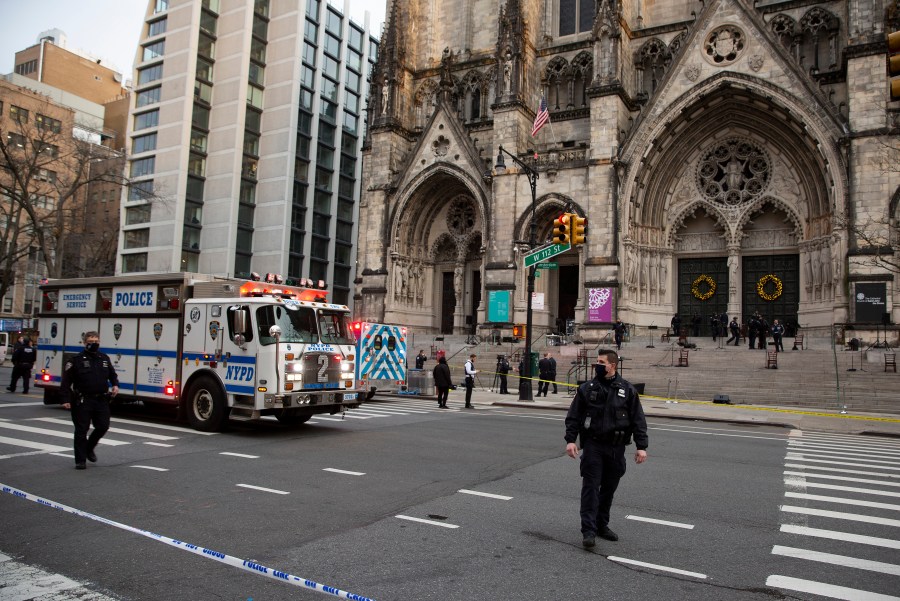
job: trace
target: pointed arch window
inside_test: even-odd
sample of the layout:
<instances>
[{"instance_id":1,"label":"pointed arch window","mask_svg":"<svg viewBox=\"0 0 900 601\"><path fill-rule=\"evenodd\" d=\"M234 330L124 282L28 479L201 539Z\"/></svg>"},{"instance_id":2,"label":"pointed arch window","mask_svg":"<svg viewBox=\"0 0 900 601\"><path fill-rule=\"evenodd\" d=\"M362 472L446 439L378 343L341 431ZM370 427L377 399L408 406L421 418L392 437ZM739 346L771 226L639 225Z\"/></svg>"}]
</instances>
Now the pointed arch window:
<instances>
[{"instance_id":1,"label":"pointed arch window","mask_svg":"<svg viewBox=\"0 0 900 601\"><path fill-rule=\"evenodd\" d=\"M588 31L592 28L595 12L595 0L558 0L557 8L558 26L558 36L561 37Z\"/></svg>"},{"instance_id":2,"label":"pointed arch window","mask_svg":"<svg viewBox=\"0 0 900 601\"><path fill-rule=\"evenodd\" d=\"M818 7L814 7L805 14L799 22L801 39L801 65L813 73L831 71L837 68L838 47L837 47L840 22L834 15L827 11Z\"/></svg>"},{"instance_id":3,"label":"pointed arch window","mask_svg":"<svg viewBox=\"0 0 900 601\"><path fill-rule=\"evenodd\" d=\"M665 43L654 37L644 44L638 52L636 59L638 94L646 96L653 95L671 62L671 54Z\"/></svg>"}]
</instances>

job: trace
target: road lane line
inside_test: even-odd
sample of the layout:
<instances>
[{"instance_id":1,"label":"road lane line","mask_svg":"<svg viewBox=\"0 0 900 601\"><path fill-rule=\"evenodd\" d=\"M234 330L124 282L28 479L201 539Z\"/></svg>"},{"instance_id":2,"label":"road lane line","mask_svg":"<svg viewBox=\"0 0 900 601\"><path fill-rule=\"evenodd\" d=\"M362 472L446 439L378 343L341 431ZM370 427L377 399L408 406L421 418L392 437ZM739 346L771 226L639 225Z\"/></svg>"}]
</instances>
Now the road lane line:
<instances>
[{"instance_id":1,"label":"road lane line","mask_svg":"<svg viewBox=\"0 0 900 601\"><path fill-rule=\"evenodd\" d=\"M3 428L17 431L33 433L53 437L66 438L71 440L73 436L71 432L62 432L43 428L39 428L12 423L0 422L0 428ZM113 446L127 445L132 443L103 438L98 443ZM67 423L71 426L71 422Z\"/></svg>"},{"instance_id":2,"label":"road lane line","mask_svg":"<svg viewBox=\"0 0 900 601\"><path fill-rule=\"evenodd\" d=\"M0 444L6 444L14 446L37 449L41 452L60 452L69 450L69 447L58 446L18 439L0 436Z\"/></svg>"},{"instance_id":3,"label":"road lane line","mask_svg":"<svg viewBox=\"0 0 900 601\"><path fill-rule=\"evenodd\" d=\"M412 414L425 414L428 412L415 410L398 410L383 408L367 408L365 409L354 409L354 413L364 412L370 414L393 416L404 416Z\"/></svg>"},{"instance_id":4,"label":"road lane line","mask_svg":"<svg viewBox=\"0 0 900 601\"><path fill-rule=\"evenodd\" d=\"M792 440L788 442L788 448L804 448L827 451L835 450L839 451L848 449L848 445L836 445L820 443L811 443ZM861 445L853 444L852 449L858 451L865 451L894 456L900 455L900 451L889 447L884 447L869 445Z\"/></svg>"},{"instance_id":5,"label":"road lane line","mask_svg":"<svg viewBox=\"0 0 900 601\"><path fill-rule=\"evenodd\" d=\"M820 432L809 432L802 434L798 437L804 440L846 441L853 442L862 442L866 444L874 443L881 444L888 446L900 446L895 440L889 437L881 436L866 436L847 434Z\"/></svg>"},{"instance_id":6,"label":"road lane line","mask_svg":"<svg viewBox=\"0 0 900 601\"><path fill-rule=\"evenodd\" d=\"M873 484L895 487L900 487L900 482L890 482L879 480L861 478L857 478L846 476L841 476L826 474L818 474L814 473L785 470L783 474L788 475L801 476L807 478L813 478L834 480Z\"/></svg>"},{"instance_id":7,"label":"road lane line","mask_svg":"<svg viewBox=\"0 0 900 601\"><path fill-rule=\"evenodd\" d=\"M220 455L232 456L236 457L252 459L257 459L261 457L257 455L244 454L232 452L219 452Z\"/></svg>"},{"instance_id":8,"label":"road lane line","mask_svg":"<svg viewBox=\"0 0 900 601\"><path fill-rule=\"evenodd\" d=\"M695 526L690 524L663 520L633 515L627 515L626 518L627 519L657 524L686 529L694 529Z\"/></svg>"},{"instance_id":9,"label":"road lane line","mask_svg":"<svg viewBox=\"0 0 900 601\"><path fill-rule=\"evenodd\" d=\"M151 466L139 465L131 465L130 467L142 469L145 469L154 471L165 472L170 471L168 470L170 469Z\"/></svg>"},{"instance_id":10,"label":"road lane line","mask_svg":"<svg viewBox=\"0 0 900 601\"><path fill-rule=\"evenodd\" d=\"M393 516L400 519L432 525L446 528L453 529L459 528L459 526L453 524L419 518L400 514Z\"/></svg>"},{"instance_id":11,"label":"road lane line","mask_svg":"<svg viewBox=\"0 0 900 601\"><path fill-rule=\"evenodd\" d=\"M707 575L700 573L688 571L661 565L648 563L640 561L624 558L612 556L608 556L607 559L614 562L644 567L661 571L679 574L689 576L700 579L707 579Z\"/></svg>"},{"instance_id":12,"label":"road lane line","mask_svg":"<svg viewBox=\"0 0 900 601\"><path fill-rule=\"evenodd\" d=\"M803 455L788 453L786 459L786 460L801 461L812 463L821 463L833 465L840 465L856 467L862 467L874 469L878 469L895 470L900 471L900 467L891 467L883 465L874 465L863 463L853 463L846 461L834 461L822 459L807 458Z\"/></svg>"},{"instance_id":13,"label":"road lane line","mask_svg":"<svg viewBox=\"0 0 900 601\"><path fill-rule=\"evenodd\" d=\"M175 445L156 442L146 441L142 444L160 447L171 448L175 446Z\"/></svg>"},{"instance_id":14,"label":"road lane line","mask_svg":"<svg viewBox=\"0 0 900 601\"><path fill-rule=\"evenodd\" d=\"M316 415L315 418L316 420L333 421L337 422L346 421L342 418L340 418L328 417L320 415Z\"/></svg>"},{"instance_id":15,"label":"road lane line","mask_svg":"<svg viewBox=\"0 0 900 601\"><path fill-rule=\"evenodd\" d=\"M217 432L204 432L192 429L187 427L164 424L114 417L110 420L114 423L118 423L130 425L137 425L150 428L154 428L204 436L214 436L220 434Z\"/></svg>"},{"instance_id":16,"label":"road lane line","mask_svg":"<svg viewBox=\"0 0 900 601\"><path fill-rule=\"evenodd\" d=\"M859 500L855 499L825 496L790 492L786 492L785 496L791 498L798 498L808 500L813 500L827 502L853 505L883 509L887 509L900 511L900 505Z\"/></svg>"},{"instance_id":17,"label":"road lane line","mask_svg":"<svg viewBox=\"0 0 900 601\"><path fill-rule=\"evenodd\" d=\"M785 440L783 437L779 438L771 437L745 435L727 434L712 432L703 432L699 431L678 429L655 427L648 427L649 430L654 430L675 432L692 434L703 435L729 437L748 438L753 439L770 440L774 440L782 442Z\"/></svg>"},{"instance_id":18,"label":"road lane line","mask_svg":"<svg viewBox=\"0 0 900 601\"><path fill-rule=\"evenodd\" d=\"M74 454L69 454L58 452L51 452L50 455L67 458L72 459L74 459Z\"/></svg>"},{"instance_id":19,"label":"road lane line","mask_svg":"<svg viewBox=\"0 0 900 601\"><path fill-rule=\"evenodd\" d=\"M782 532L801 535L856 543L888 548L900 549L900 540L888 539L855 534L844 532L790 525L781 525L780 530Z\"/></svg>"},{"instance_id":20,"label":"road lane line","mask_svg":"<svg viewBox=\"0 0 900 601\"><path fill-rule=\"evenodd\" d=\"M236 486L255 490L277 494L286 495L290 494L290 492L273 489L251 485L238 483Z\"/></svg>"},{"instance_id":21,"label":"road lane line","mask_svg":"<svg viewBox=\"0 0 900 601\"><path fill-rule=\"evenodd\" d=\"M869 523L898 527L900 527L900 520L879 517L867 515L816 509L805 507L783 505L779 508L784 512L809 515Z\"/></svg>"},{"instance_id":22,"label":"road lane line","mask_svg":"<svg viewBox=\"0 0 900 601\"><path fill-rule=\"evenodd\" d=\"M852 492L870 495L881 496L900 497L900 492L885 491L874 489L853 487L819 483L806 482L805 484L806 488L814 488ZM785 484L789 480L785 477Z\"/></svg>"},{"instance_id":23,"label":"road lane line","mask_svg":"<svg viewBox=\"0 0 900 601\"><path fill-rule=\"evenodd\" d=\"M0 455L0 460L22 457L31 456L51 454L56 454L54 453L50 453L47 451L32 451L28 452L13 453L5 455Z\"/></svg>"},{"instance_id":24,"label":"road lane line","mask_svg":"<svg viewBox=\"0 0 900 601\"><path fill-rule=\"evenodd\" d=\"M779 575L773 575L768 577L766 585L771 587L807 593L847 601L900 601L900 597L885 595L867 591L785 576Z\"/></svg>"},{"instance_id":25,"label":"road lane line","mask_svg":"<svg viewBox=\"0 0 900 601\"><path fill-rule=\"evenodd\" d=\"M344 470L333 468L323 468L323 472L324 471L348 475L361 476L366 474L363 472L359 472Z\"/></svg>"},{"instance_id":26,"label":"road lane line","mask_svg":"<svg viewBox=\"0 0 900 601\"><path fill-rule=\"evenodd\" d=\"M859 470L827 467L823 466L786 463L785 467L802 469L844 473L860 475L869 475L887 478L900 478L900 474L876 472L871 472Z\"/></svg>"},{"instance_id":27,"label":"road lane line","mask_svg":"<svg viewBox=\"0 0 900 601\"><path fill-rule=\"evenodd\" d=\"M672 423L656 422L652 420L648 420L648 427L657 427L683 428L691 430L705 430L737 433L744 434L748 431L745 429L726 428L716 427L706 427L698 425L684 425L676 423ZM780 435L779 441L789 440L788 435ZM759 424L763 426L767 424Z\"/></svg>"},{"instance_id":28,"label":"road lane line","mask_svg":"<svg viewBox=\"0 0 900 601\"><path fill-rule=\"evenodd\" d=\"M564 417L556 417L541 415L533 415L523 414L507 411L495 410L490 413L493 414L508 415L510 416L527 418L532 419L538 419L554 421L564 421Z\"/></svg>"},{"instance_id":29,"label":"road lane line","mask_svg":"<svg viewBox=\"0 0 900 601\"><path fill-rule=\"evenodd\" d=\"M146 438L153 440L161 441L178 440L178 437L147 433L134 430L110 427L108 432L116 434L123 434ZM58 424L71 426L72 424L71 420L66 420L59 418L39 417L41 418L31 418L31 421L38 421Z\"/></svg>"},{"instance_id":30,"label":"road lane line","mask_svg":"<svg viewBox=\"0 0 900 601\"><path fill-rule=\"evenodd\" d=\"M480 496L501 500L510 500L514 497L503 495L488 493L465 489L461 489L456 492L466 494Z\"/></svg>"},{"instance_id":31,"label":"road lane line","mask_svg":"<svg viewBox=\"0 0 900 601\"><path fill-rule=\"evenodd\" d=\"M900 565L845 556L797 548L780 546L773 546L772 554L824 563L882 573L896 576L900 576Z\"/></svg>"},{"instance_id":32,"label":"road lane line","mask_svg":"<svg viewBox=\"0 0 900 601\"><path fill-rule=\"evenodd\" d=\"M872 453L857 453L845 452L805 450L800 450L794 451L788 448L788 455L794 454L807 457L811 457L831 459L846 459L854 461L867 461L874 463L888 465L900 465L900 458L890 460L882 459L875 459L871 457Z\"/></svg>"},{"instance_id":33,"label":"road lane line","mask_svg":"<svg viewBox=\"0 0 900 601\"><path fill-rule=\"evenodd\" d=\"M0 404L0 409L5 408L10 408L31 406L35 406L44 405L42 401L38 402L14 403L6 403Z\"/></svg>"}]
</instances>

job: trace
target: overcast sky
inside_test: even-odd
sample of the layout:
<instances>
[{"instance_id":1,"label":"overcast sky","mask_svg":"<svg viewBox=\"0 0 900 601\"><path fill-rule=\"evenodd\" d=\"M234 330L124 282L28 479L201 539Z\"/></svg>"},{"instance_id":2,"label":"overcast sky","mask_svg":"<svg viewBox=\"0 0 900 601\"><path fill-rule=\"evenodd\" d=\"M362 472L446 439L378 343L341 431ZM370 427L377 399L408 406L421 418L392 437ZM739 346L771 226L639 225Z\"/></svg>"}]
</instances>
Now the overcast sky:
<instances>
[{"instance_id":1,"label":"overcast sky","mask_svg":"<svg viewBox=\"0 0 900 601\"><path fill-rule=\"evenodd\" d=\"M68 50L82 51L103 60L106 65L127 73L129 78L148 0L0 0L2 15L0 22L0 74L13 72L15 53L35 44L39 33L56 28L66 32ZM365 10L370 12L371 33L379 38L385 12L386 0L350 0L350 15L352 20L363 25ZM332 0L331 4L343 11L343 0Z\"/></svg>"}]
</instances>

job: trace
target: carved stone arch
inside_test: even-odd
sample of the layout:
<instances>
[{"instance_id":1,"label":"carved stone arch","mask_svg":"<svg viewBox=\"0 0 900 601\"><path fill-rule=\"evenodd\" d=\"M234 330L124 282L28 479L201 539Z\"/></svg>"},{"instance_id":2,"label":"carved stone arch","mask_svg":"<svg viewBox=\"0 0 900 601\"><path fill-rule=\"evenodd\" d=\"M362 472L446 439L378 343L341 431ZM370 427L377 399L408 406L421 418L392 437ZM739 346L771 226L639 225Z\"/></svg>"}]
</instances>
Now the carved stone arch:
<instances>
[{"instance_id":1,"label":"carved stone arch","mask_svg":"<svg viewBox=\"0 0 900 601\"><path fill-rule=\"evenodd\" d=\"M416 128L423 128L434 111L437 105L437 93L438 85L436 80L428 79L420 84L414 95L414 123Z\"/></svg>"},{"instance_id":2,"label":"carved stone arch","mask_svg":"<svg viewBox=\"0 0 900 601\"><path fill-rule=\"evenodd\" d=\"M676 214L675 218L670 220L665 235L665 246L669 249L674 249L676 244L676 239L677 234L684 226L687 219L694 216L698 210L702 210L718 224L723 230L724 235L729 239L733 238L734 233L724 213L717 206L704 200L696 199L686 205Z\"/></svg>"},{"instance_id":3,"label":"carved stone arch","mask_svg":"<svg viewBox=\"0 0 900 601\"><path fill-rule=\"evenodd\" d=\"M464 76L461 83L461 94L464 105L464 115L466 123L482 119L485 113L485 103L487 99L486 88L487 78L480 71L473 69Z\"/></svg>"},{"instance_id":4,"label":"carved stone arch","mask_svg":"<svg viewBox=\"0 0 900 601\"><path fill-rule=\"evenodd\" d=\"M819 7L814 7L803 15L799 22L801 41L801 65L809 69L811 73L816 73L837 68L839 50L838 45L838 36L840 28L840 20L830 12Z\"/></svg>"},{"instance_id":5,"label":"carved stone arch","mask_svg":"<svg viewBox=\"0 0 900 601\"><path fill-rule=\"evenodd\" d=\"M676 56L681 50L687 38L687 32L683 31L675 36L669 44L668 49L671 56L672 57Z\"/></svg>"},{"instance_id":6,"label":"carved stone arch","mask_svg":"<svg viewBox=\"0 0 900 601\"><path fill-rule=\"evenodd\" d=\"M791 16L784 14L778 14L770 21L770 27L775 36L779 39L786 48L791 49L794 47L796 37L798 33L798 29L796 21Z\"/></svg>"},{"instance_id":7,"label":"carved stone arch","mask_svg":"<svg viewBox=\"0 0 900 601\"><path fill-rule=\"evenodd\" d=\"M588 87L593 79L593 57L591 53L582 50L571 62L572 84L572 96L570 105L574 107L583 108L587 106L587 96L586 91Z\"/></svg>"},{"instance_id":8,"label":"carved stone arch","mask_svg":"<svg viewBox=\"0 0 900 601\"><path fill-rule=\"evenodd\" d=\"M812 8L804 14L799 23L801 31L815 34L839 29L840 23L836 16L828 11L817 6Z\"/></svg>"},{"instance_id":9,"label":"carved stone arch","mask_svg":"<svg viewBox=\"0 0 900 601\"><path fill-rule=\"evenodd\" d=\"M767 205L783 211L789 218L799 241L804 239L805 233L802 220L797 213L796 208L785 202L781 199L770 195L764 195L743 207L738 221L736 224L736 232L740 233L746 226L752 215L760 211Z\"/></svg>"},{"instance_id":10,"label":"carved stone arch","mask_svg":"<svg viewBox=\"0 0 900 601\"><path fill-rule=\"evenodd\" d=\"M571 76L569 64L563 57L557 56L550 61L544 71L544 75L541 79L547 87L547 103L553 110L557 110L568 105L569 99L567 95L568 87L568 82Z\"/></svg>"},{"instance_id":11,"label":"carved stone arch","mask_svg":"<svg viewBox=\"0 0 900 601\"><path fill-rule=\"evenodd\" d=\"M481 231L472 231L461 242L461 253L460 258L464 261L476 261L481 259L481 256L484 250Z\"/></svg>"},{"instance_id":12,"label":"carved stone arch","mask_svg":"<svg viewBox=\"0 0 900 601\"><path fill-rule=\"evenodd\" d=\"M558 193L548 193L536 199L534 213L536 228L536 233L539 243L542 239L541 230L552 230L552 220L548 218L552 216L558 217L568 206L581 216L587 215L584 211L571 197ZM514 240L528 240L530 235L530 227L532 216L531 206L516 219L514 229Z\"/></svg>"},{"instance_id":13,"label":"carved stone arch","mask_svg":"<svg viewBox=\"0 0 900 601\"><path fill-rule=\"evenodd\" d=\"M900 214L898 214L898 210L900 210L900 186L899 185L891 197L888 210L887 219L900 219Z\"/></svg>"},{"instance_id":14,"label":"carved stone arch","mask_svg":"<svg viewBox=\"0 0 900 601\"><path fill-rule=\"evenodd\" d=\"M443 233L437 238L431 246L429 253L429 257L436 263L445 262L455 262L458 255L457 241L448 233Z\"/></svg>"},{"instance_id":15,"label":"carved stone arch","mask_svg":"<svg viewBox=\"0 0 900 601\"><path fill-rule=\"evenodd\" d=\"M643 44L635 54L635 65L638 72L636 80L639 88L637 91L639 95L649 96L654 93L671 63L672 55L669 49L663 41L654 37Z\"/></svg>"}]
</instances>

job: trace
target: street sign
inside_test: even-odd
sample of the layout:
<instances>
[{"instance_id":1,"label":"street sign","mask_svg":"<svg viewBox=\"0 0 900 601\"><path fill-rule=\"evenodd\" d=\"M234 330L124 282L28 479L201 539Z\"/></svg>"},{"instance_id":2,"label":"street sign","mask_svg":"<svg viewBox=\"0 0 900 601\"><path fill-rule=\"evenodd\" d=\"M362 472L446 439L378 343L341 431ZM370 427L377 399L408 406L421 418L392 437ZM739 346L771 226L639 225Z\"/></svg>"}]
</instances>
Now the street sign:
<instances>
[{"instance_id":1,"label":"street sign","mask_svg":"<svg viewBox=\"0 0 900 601\"><path fill-rule=\"evenodd\" d=\"M524 256L524 267L530 267L567 251L572 247L566 245L552 244L536 250Z\"/></svg>"},{"instance_id":2,"label":"street sign","mask_svg":"<svg viewBox=\"0 0 900 601\"><path fill-rule=\"evenodd\" d=\"M557 269L559 268L559 264L555 262L545 262L543 263L539 263L535 266L537 270L538 269Z\"/></svg>"}]
</instances>

